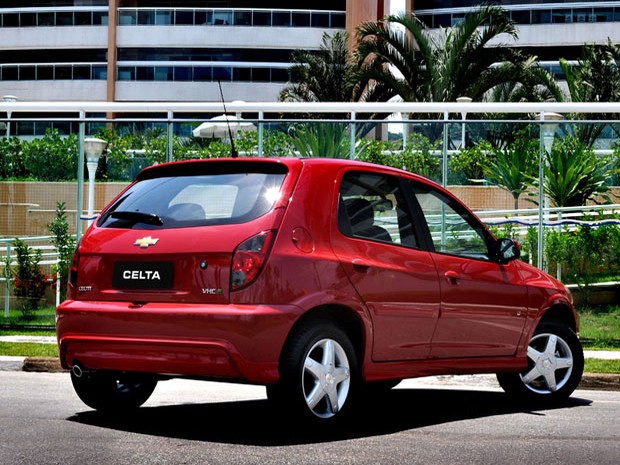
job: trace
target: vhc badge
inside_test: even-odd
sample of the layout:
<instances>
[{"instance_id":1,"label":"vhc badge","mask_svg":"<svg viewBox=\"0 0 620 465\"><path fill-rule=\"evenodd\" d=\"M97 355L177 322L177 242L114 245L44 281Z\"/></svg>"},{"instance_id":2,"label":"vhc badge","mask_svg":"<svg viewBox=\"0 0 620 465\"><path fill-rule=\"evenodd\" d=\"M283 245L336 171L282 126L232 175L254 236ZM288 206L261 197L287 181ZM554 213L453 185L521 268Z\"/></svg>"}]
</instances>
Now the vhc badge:
<instances>
[{"instance_id":1,"label":"vhc badge","mask_svg":"<svg viewBox=\"0 0 620 465\"><path fill-rule=\"evenodd\" d=\"M145 236L147 237L139 238L132 244L141 248L147 248L156 244L159 240L158 238L153 238L150 236Z\"/></svg>"}]
</instances>

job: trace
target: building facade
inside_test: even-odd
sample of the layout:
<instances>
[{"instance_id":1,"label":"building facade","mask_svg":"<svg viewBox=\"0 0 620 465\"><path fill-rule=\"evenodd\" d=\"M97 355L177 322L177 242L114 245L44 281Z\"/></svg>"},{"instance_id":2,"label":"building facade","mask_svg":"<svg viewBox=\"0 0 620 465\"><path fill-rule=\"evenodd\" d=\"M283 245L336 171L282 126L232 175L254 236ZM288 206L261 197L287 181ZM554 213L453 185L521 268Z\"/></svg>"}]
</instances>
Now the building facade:
<instances>
[{"instance_id":1,"label":"building facade","mask_svg":"<svg viewBox=\"0 0 620 465\"><path fill-rule=\"evenodd\" d=\"M0 2L0 96L12 95L22 100L41 101L92 100L105 101L216 101L220 99L219 82L227 100L273 101L288 81L291 55L297 49L319 49L323 34L346 30L352 35L362 21L379 19L390 12L390 0L318 0L293 2L270 0L258 3L247 0L26 0L19 2ZM546 67L555 68L560 57L575 61L585 43L620 42L620 1L503 0L494 2L505 8L519 26L519 39L511 45L537 57ZM454 25L472 8L482 3L474 0L402 0L394 3L413 11L432 28Z\"/></svg>"},{"instance_id":2,"label":"building facade","mask_svg":"<svg viewBox=\"0 0 620 465\"><path fill-rule=\"evenodd\" d=\"M530 0L501 0L489 2L502 6L518 26L518 41L510 41L504 39L506 43L520 49L529 55L534 55L547 67L554 68L560 58L577 61L584 44L604 44L610 39L615 44L620 44L620 1ZM455 24L472 8L482 3L478 0L405 0L406 9L415 11L419 18L431 28L448 27Z\"/></svg>"},{"instance_id":3,"label":"building facade","mask_svg":"<svg viewBox=\"0 0 620 465\"><path fill-rule=\"evenodd\" d=\"M2 2L0 13L0 94L15 96L21 100L42 101L94 100L99 101L215 101L220 99L219 81L227 100L274 101L288 80L291 54L298 49L312 50L319 48L324 33L354 29L360 20L381 18L385 13L385 1L321 0L290 2L279 0L266 0L259 3L247 0L181 1L149 0L59 0Z\"/></svg>"}]
</instances>

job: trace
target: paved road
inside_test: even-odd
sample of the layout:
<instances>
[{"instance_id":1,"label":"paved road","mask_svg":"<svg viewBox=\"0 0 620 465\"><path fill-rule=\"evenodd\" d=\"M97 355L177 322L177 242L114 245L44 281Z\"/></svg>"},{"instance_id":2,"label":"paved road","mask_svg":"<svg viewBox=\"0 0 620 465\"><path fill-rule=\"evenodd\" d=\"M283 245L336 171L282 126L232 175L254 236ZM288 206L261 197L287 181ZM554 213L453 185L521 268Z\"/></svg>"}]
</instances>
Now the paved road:
<instances>
[{"instance_id":1,"label":"paved road","mask_svg":"<svg viewBox=\"0 0 620 465\"><path fill-rule=\"evenodd\" d=\"M511 404L489 377L470 385L470 378L438 378L406 381L386 396L376 399L356 420L337 431L312 430L296 425L279 423L269 410L263 388L185 380L174 380L160 383L151 399L137 413L123 420L106 418L84 406L73 393L68 373L0 372L0 463L10 465L61 464L65 465L164 464L356 464L425 464L474 464L617 465L620 461L620 392L578 390L571 400L554 408L532 408Z\"/></svg>"}]
</instances>

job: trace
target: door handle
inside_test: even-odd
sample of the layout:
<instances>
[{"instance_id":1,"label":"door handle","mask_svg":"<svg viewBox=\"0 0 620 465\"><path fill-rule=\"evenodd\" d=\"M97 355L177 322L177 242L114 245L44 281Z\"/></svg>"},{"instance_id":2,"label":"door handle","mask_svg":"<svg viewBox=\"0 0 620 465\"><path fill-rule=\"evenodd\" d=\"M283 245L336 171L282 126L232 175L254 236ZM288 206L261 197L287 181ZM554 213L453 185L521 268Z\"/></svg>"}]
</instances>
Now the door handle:
<instances>
[{"instance_id":1,"label":"door handle","mask_svg":"<svg viewBox=\"0 0 620 465\"><path fill-rule=\"evenodd\" d=\"M458 282L459 276L457 272L450 270L451 271L447 271L444 273L444 277L448 280L449 283L454 285L458 284Z\"/></svg>"},{"instance_id":2,"label":"door handle","mask_svg":"<svg viewBox=\"0 0 620 465\"><path fill-rule=\"evenodd\" d=\"M351 262L355 271L366 273L370 267L365 261L359 258L355 258Z\"/></svg>"}]
</instances>

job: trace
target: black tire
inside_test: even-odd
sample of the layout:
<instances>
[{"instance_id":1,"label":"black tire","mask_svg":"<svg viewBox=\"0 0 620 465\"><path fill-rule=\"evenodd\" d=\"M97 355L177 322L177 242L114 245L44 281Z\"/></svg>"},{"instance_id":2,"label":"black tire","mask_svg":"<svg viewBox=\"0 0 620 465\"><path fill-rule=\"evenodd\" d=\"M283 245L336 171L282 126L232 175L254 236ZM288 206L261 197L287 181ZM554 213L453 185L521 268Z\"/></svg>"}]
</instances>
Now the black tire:
<instances>
[{"instance_id":1,"label":"black tire","mask_svg":"<svg viewBox=\"0 0 620 465\"><path fill-rule=\"evenodd\" d=\"M567 399L579 385L583 372L584 362L583 349L577 336L570 328L563 324L556 322L544 322L537 327L528 345L528 366L522 373L503 373L497 375L499 383L506 393L527 400L546 400L553 401Z\"/></svg>"},{"instance_id":2,"label":"black tire","mask_svg":"<svg viewBox=\"0 0 620 465\"><path fill-rule=\"evenodd\" d=\"M280 380L278 384L267 386L268 399L273 402L286 414L312 422L318 422L325 425L337 422L348 415L360 386L358 375L358 362L352 343L344 331L330 322L321 321L302 324L291 336L284 350L280 363Z\"/></svg>"},{"instance_id":3,"label":"black tire","mask_svg":"<svg viewBox=\"0 0 620 465\"><path fill-rule=\"evenodd\" d=\"M93 409L107 412L118 413L136 409L146 402L153 392L157 384L157 380L151 376L125 373L85 373L78 378L72 371L71 378L74 389L79 398L87 405Z\"/></svg>"}]
</instances>

